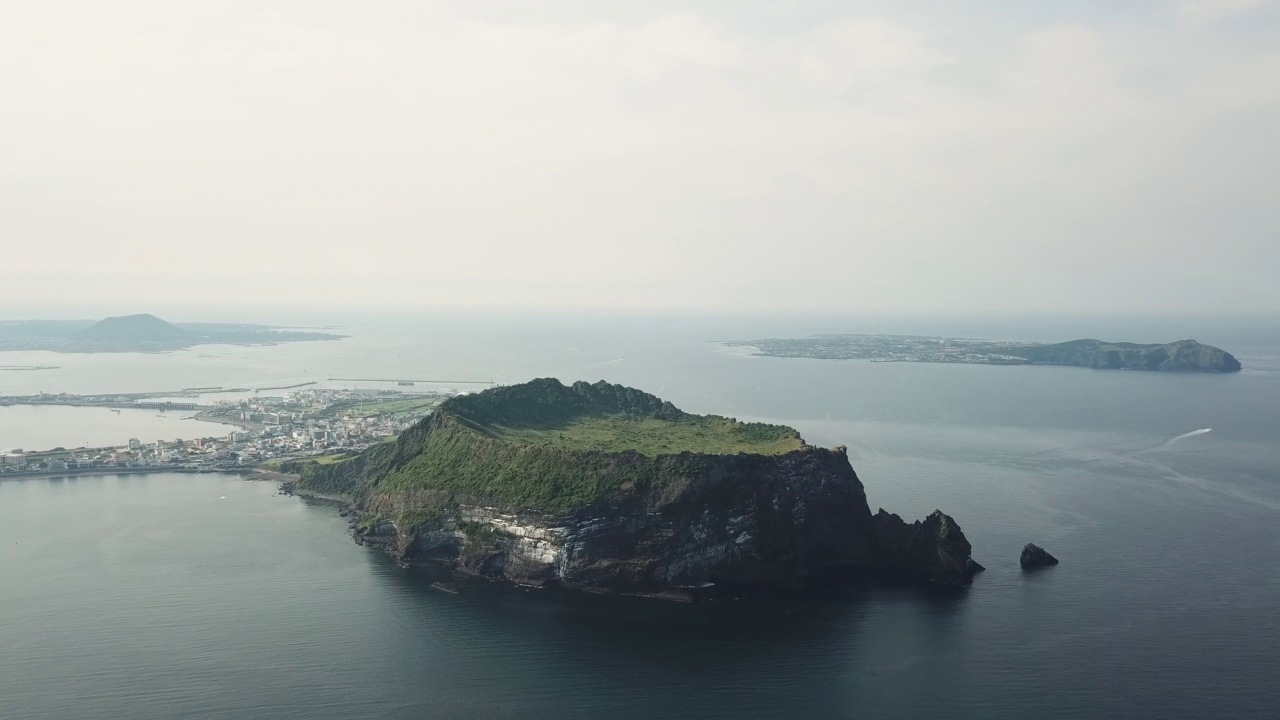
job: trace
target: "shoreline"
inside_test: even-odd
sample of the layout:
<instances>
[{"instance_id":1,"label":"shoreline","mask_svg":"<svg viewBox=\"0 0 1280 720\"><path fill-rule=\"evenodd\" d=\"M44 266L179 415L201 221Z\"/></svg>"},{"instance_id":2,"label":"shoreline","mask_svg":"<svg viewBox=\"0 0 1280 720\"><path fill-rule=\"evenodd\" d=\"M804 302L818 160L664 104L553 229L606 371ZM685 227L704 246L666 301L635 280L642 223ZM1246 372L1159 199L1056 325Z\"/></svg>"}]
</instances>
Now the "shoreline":
<instances>
[{"instance_id":1,"label":"shoreline","mask_svg":"<svg viewBox=\"0 0 1280 720\"><path fill-rule=\"evenodd\" d=\"M165 473L188 474L217 474L238 475L247 481L285 482L296 480L299 476L251 467L232 469L228 468L208 469L177 467L137 467L135 468L89 468L74 470L49 470L0 473L0 481L48 478L72 478L96 476L110 476Z\"/></svg>"},{"instance_id":2,"label":"shoreline","mask_svg":"<svg viewBox=\"0 0 1280 720\"><path fill-rule=\"evenodd\" d=\"M235 473L239 471L227 470L203 470L187 468L139 467L137 468L90 468L74 470L49 470L0 473L0 481L40 478L68 478L86 476L95 476L145 474L152 474L166 472L188 474Z\"/></svg>"}]
</instances>

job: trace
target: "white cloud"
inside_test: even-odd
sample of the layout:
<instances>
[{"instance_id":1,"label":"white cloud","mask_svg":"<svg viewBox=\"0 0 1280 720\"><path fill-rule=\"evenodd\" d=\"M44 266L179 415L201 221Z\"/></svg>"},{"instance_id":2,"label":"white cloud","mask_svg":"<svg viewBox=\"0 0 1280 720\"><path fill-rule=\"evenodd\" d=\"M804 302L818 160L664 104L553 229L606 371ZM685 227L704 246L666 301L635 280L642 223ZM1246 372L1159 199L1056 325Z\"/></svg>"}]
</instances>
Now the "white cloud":
<instances>
[{"instance_id":1,"label":"white cloud","mask_svg":"<svg viewBox=\"0 0 1280 720\"><path fill-rule=\"evenodd\" d=\"M1177 7L1177 16L1179 21L1187 25L1205 25L1225 20L1270 3L1275 0L1181 0Z\"/></svg>"},{"instance_id":2,"label":"white cloud","mask_svg":"<svg viewBox=\"0 0 1280 720\"><path fill-rule=\"evenodd\" d=\"M153 11L137 3L80 3L72 13L29 3L0 29L0 93L10 111L0 115L0 244L6 269L0 302L93 295L100 286L154 294L181 293L163 282L129 283L117 279L161 275L223 284L252 299L263 271L289 278L290 289L256 290L264 302L285 293L315 302L545 305L930 309L1170 307L1169 286L1214 269L1235 279L1213 300L1229 307L1252 301L1280 309L1280 291L1264 269L1279 263L1273 168L1280 165L1280 29L1260 23L1244 35L1222 25L1171 25L1165 6L1142 18L1011 19L994 13L887 10L853 17L783 15L787 22L746 21L773 8L746 3L738 13L625 11L586 2L567 16L470 15L466 7L387 2L370 8L265 0ZM1212 265L1199 256L1211 244L1217 253Z\"/></svg>"},{"instance_id":3,"label":"white cloud","mask_svg":"<svg viewBox=\"0 0 1280 720\"><path fill-rule=\"evenodd\" d=\"M847 18L820 26L811 31L804 56L800 62L800 76L806 84L826 92L842 93L860 84L892 82L913 74L929 72L954 62L955 58L931 48L920 32L884 20L871 18Z\"/></svg>"}]
</instances>

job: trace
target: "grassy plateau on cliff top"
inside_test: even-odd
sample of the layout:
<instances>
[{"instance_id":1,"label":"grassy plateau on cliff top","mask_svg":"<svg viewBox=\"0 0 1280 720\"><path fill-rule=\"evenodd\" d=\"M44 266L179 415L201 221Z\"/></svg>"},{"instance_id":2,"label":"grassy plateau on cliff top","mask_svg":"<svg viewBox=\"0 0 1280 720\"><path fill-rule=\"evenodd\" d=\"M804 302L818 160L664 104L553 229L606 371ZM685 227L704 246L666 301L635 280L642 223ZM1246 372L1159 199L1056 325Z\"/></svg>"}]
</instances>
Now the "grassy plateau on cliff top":
<instances>
[{"instance_id":1,"label":"grassy plateau on cliff top","mask_svg":"<svg viewBox=\"0 0 1280 720\"><path fill-rule=\"evenodd\" d=\"M805 443L795 430L785 426L740 422L732 418L692 415L640 390L606 383L564 385L554 379L542 379L450 399L437 407L436 416L402 435L396 442L368 450L360 460L341 461L328 465L312 464L303 473L303 485L323 489L376 494L400 491L428 491L440 495L550 511L569 510L624 489L666 484L692 471L680 458L684 453L707 455L779 455L802 449Z\"/></svg>"},{"instance_id":2,"label":"grassy plateau on cliff top","mask_svg":"<svg viewBox=\"0 0 1280 720\"><path fill-rule=\"evenodd\" d=\"M497 438L517 443L545 445L569 451L636 452L649 457L678 454L685 451L706 454L735 454L739 452L772 455L794 451L802 448L802 440L788 428L769 425L741 423L727 418L711 416L691 416L687 419L667 420L651 417L636 417L623 414L601 414L575 418L568 421L540 427L484 426Z\"/></svg>"},{"instance_id":3,"label":"grassy plateau on cliff top","mask_svg":"<svg viewBox=\"0 0 1280 720\"><path fill-rule=\"evenodd\" d=\"M745 453L773 455L799 450L805 443L794 429L785 426L742 422L732 418L688 414L657 397L632 388L600 382L593 384L582 382L567 386L550 377L455 398L442 405L442 409L463 421L471 429L486 436L515 444L542 445L573 452L636 452L649 458L688 452L715 455Z\"/></svg>"}]
</instances>

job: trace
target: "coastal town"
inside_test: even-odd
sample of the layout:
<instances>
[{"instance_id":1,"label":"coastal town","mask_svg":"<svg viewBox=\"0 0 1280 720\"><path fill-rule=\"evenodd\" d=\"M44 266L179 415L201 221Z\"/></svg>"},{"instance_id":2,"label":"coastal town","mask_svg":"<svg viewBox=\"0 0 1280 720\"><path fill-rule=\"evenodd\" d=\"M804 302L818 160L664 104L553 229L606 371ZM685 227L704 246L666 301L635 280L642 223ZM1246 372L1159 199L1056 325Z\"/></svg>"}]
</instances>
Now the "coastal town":
<instances>
[{"instance_id":1,"label":"coastal town","mask_svg":"<svg viewBox=\"0 0 1280 720\"><path fill-rule=\"evenodd\" d=\"M281 396L266 396L217 401L211 405L160 399L156 393L128 395L53 395L0 397L0 404L41 404L108 407L117 410L197 411L193 418L230 426L226 435L150 442L130 439L118 445L34 450L15 448L0 451L0 476L87 472L96 470L129 471L231 471L270 465L272 461L357 452L394 437L425 416L439 403L454 393L339 389L306 387Z\"/></svg>"}]
</instances>

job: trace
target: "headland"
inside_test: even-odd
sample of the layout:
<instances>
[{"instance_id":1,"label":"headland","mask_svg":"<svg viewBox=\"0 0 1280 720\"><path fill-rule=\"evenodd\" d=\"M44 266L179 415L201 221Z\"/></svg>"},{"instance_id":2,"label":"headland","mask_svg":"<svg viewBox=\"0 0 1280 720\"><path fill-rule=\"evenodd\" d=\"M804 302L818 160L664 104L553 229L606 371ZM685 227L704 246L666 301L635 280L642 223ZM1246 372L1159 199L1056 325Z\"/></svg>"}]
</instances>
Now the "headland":
<instances>
[{"instance_id":1,"label":"headland","mask_svg":"<svg viewBox=\"0 0 1280 720\"><path fill-rule=\"evenodd\" d=\"M349 498L354 511L353 530L356 540L383 546L405 564L527 585L664 596L720 588L768 591L799 591L871 576L896 575L920 581L962 586L980 569L957 522L940 511L912 524L882 510L874 516L844 448L811 447L793 428L689 414L646 392L605 382L564 385L550 377L449 399L395 440L333 462L298 461L280 468L301 475L290 490Z\"/></svg>"}]
</instances>

